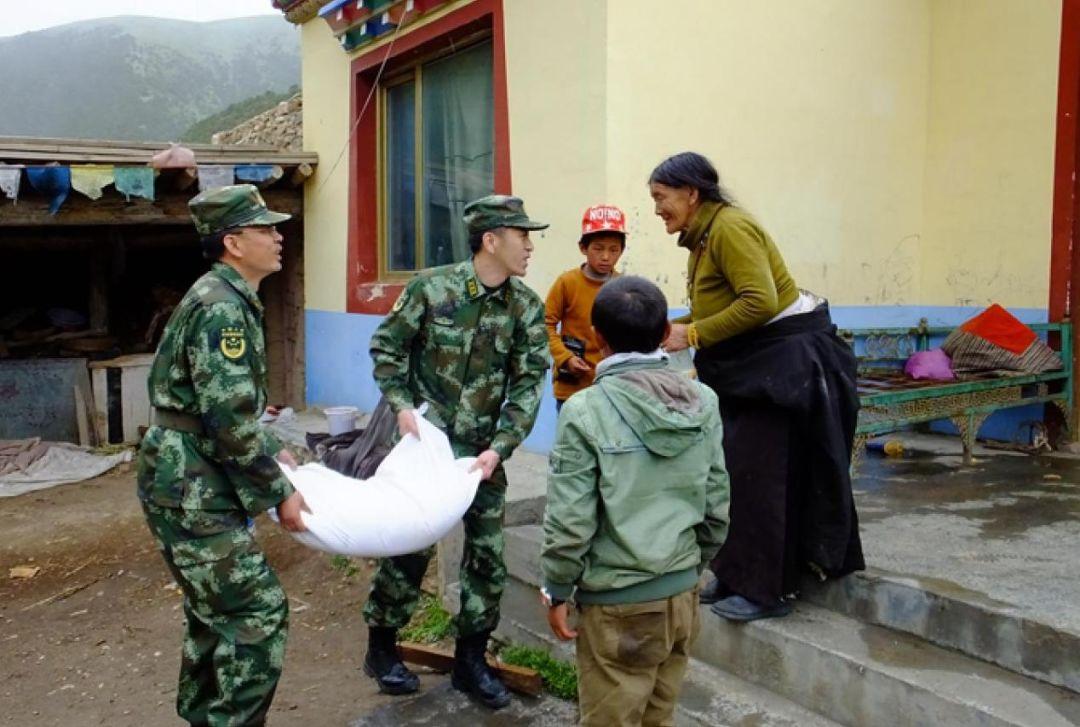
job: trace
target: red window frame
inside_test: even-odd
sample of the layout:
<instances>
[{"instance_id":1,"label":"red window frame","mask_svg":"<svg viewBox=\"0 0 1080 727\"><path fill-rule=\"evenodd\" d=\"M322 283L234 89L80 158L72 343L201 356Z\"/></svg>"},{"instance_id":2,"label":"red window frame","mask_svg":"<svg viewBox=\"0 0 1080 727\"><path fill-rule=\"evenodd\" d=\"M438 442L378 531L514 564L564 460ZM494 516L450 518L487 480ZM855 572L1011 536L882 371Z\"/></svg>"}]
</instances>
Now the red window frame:
<instances>
[{"instance_id":1,"label":"red window frame","mask_svg":"<svg viewBox=\"0 0 1080 727\"><path fill-rule=\"evenodd\" d=\"M350 118L356 126L349 151L350 163L348 205L348 262L346 274L346 310L351 313L387 314L405 284L399 281L385 282L379 280L378 179L378 126L374 95L358 125L357 118L372 89L387 52L385 45L360 54L351 64L351 95ZM384 77L395 69L444 48L448 39L468 36L480 30L490 29L493 52L494 148L494 187L496 192L509 194L511 190L508 110L502 0L477 0L416 29L404 28L395 41L384 70Z\"/></svg>"}]
</instances>

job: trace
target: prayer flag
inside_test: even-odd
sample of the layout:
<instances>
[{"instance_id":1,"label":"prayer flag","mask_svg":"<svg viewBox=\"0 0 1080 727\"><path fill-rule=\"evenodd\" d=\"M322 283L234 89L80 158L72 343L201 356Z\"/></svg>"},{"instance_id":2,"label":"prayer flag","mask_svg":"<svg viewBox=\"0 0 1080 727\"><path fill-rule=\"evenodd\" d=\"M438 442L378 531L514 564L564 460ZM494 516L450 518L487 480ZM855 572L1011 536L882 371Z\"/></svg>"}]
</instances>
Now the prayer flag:
<instances>
[{"instance_id":1,"label":"prayer flag","mask_svg":"<svg viewBox=\"0 0 1080 727\"><path fill-rule=\"evenodd\" d=\"M151 201L155 200L154 179L154 169L147 167L116 167L114 171L115 185L117 191L124 195L126 200L130 201L132 197L140 197Z\"/></svg>"},{"instance_id":2,"label":"prayer flag","mask_svg":"<svg viewBox=\"0 0 1080 727\"><path fill-rule=\"evenodd\" d=\"M235 180L240 181L258 184L271 178L274 172L274 165L256 164L247 164L243 165L234 165Z\"/></svg>"},{"instance_id":3,"label":"prayer flag","mask_svg":"<svg viewBox=\"0 0 1080 727\"><path fill-rule=\"evenodd\" d=\"M13 201L17 200L21 180L22 166L0 166L0 191L9 199Z\"/></svg>"},{"instance_id":4,"label":"prayer flag","mask_svg":"<svg viewBox=\"0 0 1080 727\"><path fill-rule=\"evenodd\" d=\"M200 191L231 185L234 183L234 165L198 165L199 187Z\"/></svg>"},{"instance_id":5,"label":"prayer flag","mask_svg":"<svg viewBox=\"0 0 1080 727\"><path fill-rule=\"evenodd\" d=\"M114 165L97 164L88 164L84 165L71 165L71 182L72 188L93 200L101 199L103 188L114 182Z\"/></svg>"},{"instance_id":6,"label":"prayer flag","mask_svg":"<svg viewBox=\"0 0 1080 727\"><path fill-rule=\"evenodd\" d=\"M32 187L50 198L49 211L51 215L55 215L69 195L71 183L70 167L54 166L26 166L27 177Z\"/></svg>"}]
</instances>

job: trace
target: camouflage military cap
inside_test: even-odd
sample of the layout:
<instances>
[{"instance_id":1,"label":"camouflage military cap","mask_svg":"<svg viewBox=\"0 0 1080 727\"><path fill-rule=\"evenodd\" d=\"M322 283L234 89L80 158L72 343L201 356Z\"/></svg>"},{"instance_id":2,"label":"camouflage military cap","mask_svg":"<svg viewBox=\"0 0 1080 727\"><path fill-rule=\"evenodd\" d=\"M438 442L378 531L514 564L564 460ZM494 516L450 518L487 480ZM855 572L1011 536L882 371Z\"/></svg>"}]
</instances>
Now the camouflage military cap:
<instances>
[{"instance_id":1,"label":"camouflage military cap","mask_svg":"<svg viewBox=\"0 0 1080 727\"><path fill-rule=\"evenodd\" d=\"M188 202L189 209L198 233L203 236L241 227L264 225L274 225L290 219L292 215L269 211L259 191L254 185L243 184L219 187L202 191Z\"/></svg>"},{"instance_id":2,"label":"camouflage military cap","mask_svg":"<svg viewBox=\"0 0 1080 727\"><path fill-rule=\"evenodd\" d=\"M528 230L540 230L548 228L549 224L530 220L524 209L523 202L519 197L504 195L490 195L470 202L465 208L463 218L470 233L482 232L501 227L510 227Z\"/></svg>"}]
</instances>

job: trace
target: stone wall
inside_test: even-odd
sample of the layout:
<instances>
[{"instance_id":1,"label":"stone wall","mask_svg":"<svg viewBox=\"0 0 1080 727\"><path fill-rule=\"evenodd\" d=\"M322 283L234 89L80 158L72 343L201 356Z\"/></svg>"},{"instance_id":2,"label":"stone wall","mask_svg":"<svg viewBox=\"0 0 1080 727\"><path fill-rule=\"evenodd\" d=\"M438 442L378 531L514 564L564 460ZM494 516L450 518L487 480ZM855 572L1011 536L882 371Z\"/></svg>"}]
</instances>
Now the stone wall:
<instances>
[{"instance_id":1,"label":"stone wall","mask_svg":"<svg viewBox=\"0 0 1080 727\"><path fill-rule=\"evenodd\" d=\"M303 146L302 119L302 94L297 94L291 98L229 130L218 132L212 136L212 144L269 144L284 150L301 150Z\"/></svg>"}]
</instances>

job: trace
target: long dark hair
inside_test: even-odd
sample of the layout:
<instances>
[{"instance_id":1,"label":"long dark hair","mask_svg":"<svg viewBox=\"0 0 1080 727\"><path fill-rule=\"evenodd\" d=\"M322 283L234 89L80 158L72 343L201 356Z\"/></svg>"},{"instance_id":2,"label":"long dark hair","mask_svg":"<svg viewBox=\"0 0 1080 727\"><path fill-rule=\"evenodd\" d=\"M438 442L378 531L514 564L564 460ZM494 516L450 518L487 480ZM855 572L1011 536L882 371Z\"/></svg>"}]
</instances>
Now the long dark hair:
<instances>
[{"instance_id":1,"label":"long dark hair","mask_svg":"<svg viewBox=\"0 0 1080 727\"><path fill-rule=\"evenodd\" d=\"M673 188L690 187L697 189L702 198L727 205L734 204L733 196L720 183L718 172L712 163L704 156L695 152L682 152L669 157L656 166L649 178L648 183L659 183Z\"/></svg>"}]
</instances>

